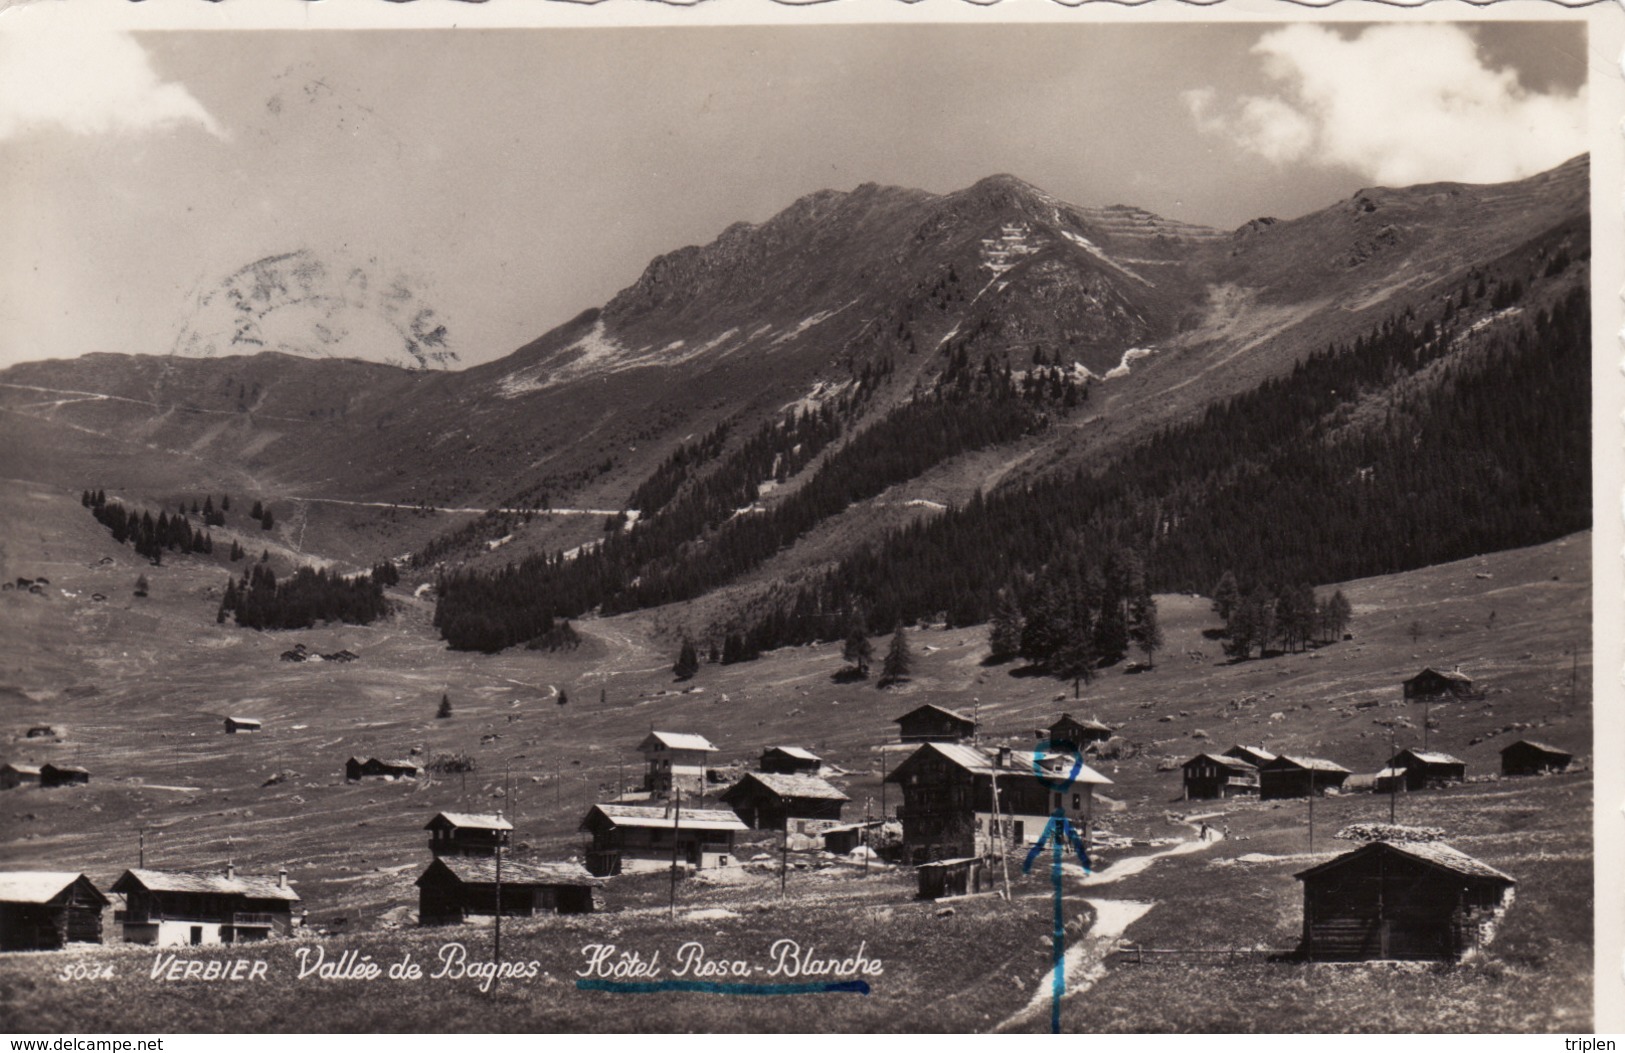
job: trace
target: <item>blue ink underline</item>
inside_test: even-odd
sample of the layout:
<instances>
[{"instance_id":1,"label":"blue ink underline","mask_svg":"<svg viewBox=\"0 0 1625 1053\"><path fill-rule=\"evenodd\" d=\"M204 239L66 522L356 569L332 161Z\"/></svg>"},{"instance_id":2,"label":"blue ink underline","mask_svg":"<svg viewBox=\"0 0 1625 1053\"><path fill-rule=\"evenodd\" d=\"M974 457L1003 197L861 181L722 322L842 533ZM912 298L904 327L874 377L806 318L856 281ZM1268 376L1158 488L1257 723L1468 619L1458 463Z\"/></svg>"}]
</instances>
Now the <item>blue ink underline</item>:
<instances>
[{"instance_id":1,"label":"blue ink underline","mask_svg":"<svg viewBox=\"0 0 1625 1053\"><path fill-rule=\"evenodd\" d=\"M669 991L751 996L832 993L853 993L867 995L871 990L867 982L860 980L811 983L727 983L711 981L676 980L644 981L619 981L595 979L577 979L576 984L578 990L588 990L640 994L665 992Z\"/></svg>"}]
</instances>

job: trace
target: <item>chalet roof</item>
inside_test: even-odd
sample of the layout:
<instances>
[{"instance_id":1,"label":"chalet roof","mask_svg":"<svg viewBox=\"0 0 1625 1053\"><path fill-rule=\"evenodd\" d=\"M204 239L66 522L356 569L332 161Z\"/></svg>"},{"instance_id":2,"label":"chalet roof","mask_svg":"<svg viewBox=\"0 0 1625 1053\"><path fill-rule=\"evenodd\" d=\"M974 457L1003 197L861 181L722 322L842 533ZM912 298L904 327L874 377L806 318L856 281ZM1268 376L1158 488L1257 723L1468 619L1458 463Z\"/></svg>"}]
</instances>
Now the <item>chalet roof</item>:
<instances>
[{"instance_id":1,"label":"chalet roof","mask_svg":"<svg viewBox=\"0 0 1625 1053\"><path fill-rule=\"evenodd\" d=\"M1504 754L1510 750L1520 746L1530 747L1544 753L1569 757L1574 755L1570 752L1542 743L1526 739L1521 739L1501 749L1500 753Z\"/></svg>"},{"instance_id":2,"label":"chalet roof","mask_svg":"<svg viewBox=\"0 0 1625 1053\"><path fill-rule=\"evenodd\" d=\"M1402 751L1391 760L1389 764L1396 764L1400 758L1407 754L1424 764L1453 765L1464 765L1465 762L1453 756L1440 752L1409 749Z\"/></svg>"},{"instance_id":3,"label":"chalet roof","mask_svg":"<svg viewBox=\"0 0 1625 1053\"><path fill-rule=\"evenodd\" d=\"M244 725L261 726L263 721L259 718L255 718L236 716L228 716L225 720L238 725Z\"/></svg>"},{"instance_id":4,"label":"chalet roof","mask_svg":"<svg viewBox=\"0 0 1625 1053\"><path fill-rule=\"evenodd\" d=\"M188 872L168 872L140 869L129 869L111 886L114 892L128 892L141 888L155 892L202 893L236 895L259 899L277 899L296 903L301 899L291 887L279 884L276 878L252 876L236 876L228 878L220 874L203 874Z\"/></svg>"},{"instance_id":5,"label":"chalet roof","mask_svg":"<svg viewBox=\"0 0 1625 1053\"><path fill-rule=\"evenodd\" d=\"M780 753L792 758L806 761L821 762L821 758L803 748L792 746L775 746L764 750L764 755L771 753Z\"/></svg>"},{"instance_id":6,"label":"chalet roof","mask_svg":"<svg viewBox=\"0 0 1625 1053\"><path fill-rule=\"evenodd\" d=\"M0 767L0 770L9 770L19 774L38 775L41 773L41 767L32 765L15 763L8 763Z\"/></svg>"},{"instance_id":7,"label":"chalet roof","mask_svg":"<svg viewBox=\"0 0 1625 1053\"><path fill-rule=\"evenodd\" d=\"M850 801L848 796L825 780L816 776L748 772L722 795L724 800L748 781L758 782L780 798L820 799Z\"/></svg>"},{"instance_id":8,"label":"chalet roof","mask_svg":"<svg viewBox=\"0 0 1625 1053\"><path fill-rule=\"evenodd\" d=\"M730 809L700 809L680 808L675 821L670 811L664 805L650 806L599 803L594 805L582 823L585 827L595 812L602 816L614 827L651 827L670 828L676 825L682 830L746 831L750 828Z\"/></svg>"},{"instance_id":9,"label":"chalet roof","mask_svg":"<svg viewBox=\"0 0 1625 1053\"><path fill-rule=\"evenodd\" d=\"M915 869L947 869L965 867L982 861L980 857L960 857L956 858L944 859L921 864Z\"/></svg>"},{"instance_id":10,"label":"chalet roof","mask_svg":"<svg viewBox=\"0 0 1625 1053\"><path fill-rule=\"evenodd\" d=\"M1422 671L1404 682L1409 683L1430 674L1455 682L1471 684L1473 679L1457 670L1443 671L1434 669L1426 666Z\"/></svg>"},{"instance_id":11,"label":"chalet roof","mask_svg":"<svg viewBox=\"0 0 1625 1053\"><path fill-rule=\"evenodd\" d=\"M695 734L660 731L652 731L638 747L639 752L650 752L661 749L705 751L703 752L718 752L718 748L701 735Z\"/></svg>"},{"instance_id":12,"label":"chalet roof","mask_svg":"<svg viewBox=\"0 0 1625 1053\"><path fill-rule=\"evenodd\" d=\"M1241 751L1257 757L1264 763L1275 759L1276 755L1260 746L1241 744L1236 744L1226 751L1227 755L1237 751Z\"/></svg>"},{"instance_id":13,"label":"chalet roof","mask_svg":"<svg viewBox=\"0 0 1625 1053\"><path fill-rule=\"evenodd\" d=\"M82 873L68 872L25 871L0 872L0 902L36 904L47 903L77 881L85 877ZM103 903L107 902L106 897L96 890Z\"/></svg>"},{"instance_id":14,"label":"chalet roof","mask_svg":"<svg viewBox=\"0 0 1625 1053\"><path fill-rule=\"evenodd\" d=\"M997 750L950 743L931 742L923 744L888 775L887 781L901 782L894 776L915 758L929 751L934 751L952 764L974 775L1032 775L1035 753L1013 749L1009 751L1009 765L1002 767L997 764ZM1110 785L1111 780L1095 771L1086 764L1081 764L1073 781L1089 784ZM1046 756L1050 768L1058 769L1057 776L1063 778L1071 769L1071 762L1066 759L1067 754Z\"/></svg>"},{"instance_id":15,"label":"chalet roof","mask_svg":"<svg viewBox=\"0 0 1625 1053\"><path fill-rule=\"evenodd\" d=\"M1183 767L1187 767L1200 761L1207 761L1227 768L1252 771L1257 771L1257 766L1249 762L1237 758L1207 753L1200 753L1184 763Z\"/></svg>"},{"instance_id":16,"label":"chalet roof","mask_svg":"<svg viewBox=\"0 0 1625 1053\"><path fill-rule=\"evenodd\" d=\"M1516 879L1483 862L1441 842L1407 842L1375 841L1327 862L1298 873L1295 878L1302 880L1342 866L1359 858L1389 852L1405 855L1440 869L1470 877L1514 884Z\"/></svg>"},{"instance_id":17,"label":"chalet roof","mask_svg":"<svg viewBox=\"0 0 1625 1053\"><path fill-rule=\"evenodd\" d=\"M404 768L418 770L423 770L421 765L409 759L377 759L377 763L390 768Z\"/></svg>"},{"instance_id":18,"label":"chalet roof","mask_svg":"<svg viewBox=\"0 0 1625 1053\"><path fill-rule=\"evenodd\" d=\"M47 769L57 772L75 774L82 774L89 775L89 770L81 766L69 765L56 765L47 763L40 768L41 772Z\"/></svg>"},{"instance_id":19,"label":"chalet roof","mask_svg":"<svg viewBox=\"0 0 1625 1053\"><path fill-rule=\"evenodd\" d=\"M1372 778L1376 779L1393 778L1399 778L1405 776L1408 770L1403 767L1394 767L1390 766L1379 770Z\"/></svg>"},{"instance_id":20,"label":"chalet roof","mask_svg":"<svg viewBox=\"0 0 1625 1053\"><path fill-rule=\"evenodd\" d=\"M566 862L532 863L504 860L501 869L502 884L530 885L603 886L604 880L592 876L582 865ZM418 884L437 866L444 868L464 884L496 884L497 875L495 857L466 857L442 856L433 861L419 879Z\"/></svg>"},{"instance_id":21,"label":"chalet roof","mask_svg":"<svg viewBox=\"0 0 1625 1053\"><path fill-rule=\"evenodd\" d=\"M1349 770L1334 762L1321 758L1294 756L1283 754L1268 763L1265 767L1275 770L1281 770L1290 767L1294 767L1306 770L1337 773L1350 774Z\"/></svg>"},{"instance_id":22,"label":"chalet roof","mask_svg":"<svg viewBox=\"0 0 1625 1053\"><path fill-rule=\"evenodd\" d=\"M1066 725L1075 725L1090 730L1105 731L1110 732L1114 730L1111 726L1094 719L1083 719L1075 718L1068 714L1063 713L1057 720L1050 725L1050 729Z\"/></svg>"},{"instance_id":23,"label":"chalet roof","mask_svg":"<svg viewBox=\"0 0 1625 1053\"><path fill-rule=\"evenodd\" d=\"M959 712L930 703L926 703L896 718L892 722L898 723L920 714L931 713L947 716L952 719L974 727L977 722L971 718Z\"/></svg>"},{"instance_id":24,"label":"chalet roof","mask_svg":"<svg viewBox=\"0 0 1625 1053\"><path fill-rule=\"evenodd\" d=\"M454 828L502 831L510 831L514 829L512 824L498 815L489 815L448 812L440 812L433 817L424 829L432 829L439 825L448 825Z\"/></svg>"}]
</instances>

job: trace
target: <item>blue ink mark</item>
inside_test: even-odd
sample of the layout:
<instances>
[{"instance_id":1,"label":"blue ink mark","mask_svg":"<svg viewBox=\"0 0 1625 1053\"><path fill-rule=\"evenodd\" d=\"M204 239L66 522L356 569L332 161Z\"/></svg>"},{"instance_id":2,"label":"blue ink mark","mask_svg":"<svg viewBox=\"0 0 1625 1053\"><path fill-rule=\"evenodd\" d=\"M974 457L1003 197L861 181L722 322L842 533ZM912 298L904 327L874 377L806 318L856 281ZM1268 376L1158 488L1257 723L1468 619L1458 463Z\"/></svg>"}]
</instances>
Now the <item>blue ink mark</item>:
<instances>
[{"instance_id":1,"label":"blue ink mark","mask_svg":"<svg viewBox=\"0 0 1625 1053\"><path fill-rule=\"evenodd\" d=\"M710 981L669 980L653 981L618 981L595 979L577 979L576 989L638 994L656 993L669 991L753 996L814 994L821 993L853 993L867 995L872 992L867 982L859 980L812 983L725 983Z\"/></svg>"},{"instance_id":2,"label":"blue ink mark","mask_svg":"<svg viewBox=\"0 0 1625 1053\"><path fill-rule=\"evenodd\" d=\"M1091 862L1084 844L1062 808L1057 806L1022 863L1022 871L1028 874L1048 841L1052 849L1053 919L1052 946L1053 968L1051 1026L1052 1033L1060 1033L1060 1007L1065 991L1064 957L1065 951L1062 868L1065 844L1070 844L1077 853L1085 873L1092 873ZM1045 757L1052 744L1049 740L1043 740L1034 751L1033 772L1042 784L1063 794L1075 781L1083 766L1081 754L1074 753L1074 764L1060 786L1050 782L1041 766L1041 758Z\"/></svg>"}]
</instances>

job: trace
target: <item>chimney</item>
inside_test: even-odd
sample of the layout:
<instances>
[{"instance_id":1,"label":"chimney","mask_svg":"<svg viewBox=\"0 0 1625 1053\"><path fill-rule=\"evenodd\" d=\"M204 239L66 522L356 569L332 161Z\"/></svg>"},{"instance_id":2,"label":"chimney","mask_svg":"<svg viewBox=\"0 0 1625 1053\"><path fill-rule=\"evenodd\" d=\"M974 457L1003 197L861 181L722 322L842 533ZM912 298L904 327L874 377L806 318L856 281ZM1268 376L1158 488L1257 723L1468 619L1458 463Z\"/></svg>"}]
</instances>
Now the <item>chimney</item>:
<instances>
[{"instance_id":1,"label":"chimney","mask_svg":"<svg viewBox=\"0 0 1625 1053\"><path fill-rule=\"evenodd\" d=\"M227 880L234 880L235 872L234 864L229 858L226 864L224 873Z\"/></svg>"},{"instance_id":2,"label":"chimney","mask_svg":"<svg viewBox=\"0 0 1625 1053\"><path fill-rule=\"evenodd\" d=\"M285 866L281 866L278 871L277 884L279 888L287 888L287 870Z\"/></svg>"},{"instance_id":3,"label":"chimney","mask_svg":"<svg viewBox=\"0 0 1625 1053\"><path fill-rule=\"evenodd\" d=\"M1010 746L999 746L997 750L997 759L996 763L998 768L1008 768L1012 752Z\"/></svg>"}]
</instances>

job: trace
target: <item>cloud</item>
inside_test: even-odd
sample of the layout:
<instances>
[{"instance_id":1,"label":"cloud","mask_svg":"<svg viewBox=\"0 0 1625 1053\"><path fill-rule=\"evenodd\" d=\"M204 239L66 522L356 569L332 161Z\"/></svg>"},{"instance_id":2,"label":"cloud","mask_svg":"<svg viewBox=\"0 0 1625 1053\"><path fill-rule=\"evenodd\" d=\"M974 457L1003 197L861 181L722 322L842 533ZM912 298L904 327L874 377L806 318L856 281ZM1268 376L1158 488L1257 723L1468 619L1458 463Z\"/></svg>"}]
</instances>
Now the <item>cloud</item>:
<instances>
[{"instance_id":1,"label":"cloud","mask_svg":"<svg viewBox=\"0 0 1625 1053\"><path fill-rule=\"evenodd\" d=\"M56 127L80 135L124 134L191 125L226 139L227 133L197 99L180 83L161 81L146 52L129 34L101 32L72 33L0 33L0 140L11 139L30 131Z\"/></svg>"},{"instance_id":2,"label":"cloud","mask_svg":"<svg viewBox=\"0 0 1625 1053\"><path fill-rule=\"evenodd\" d=\"M1266 33L1252 50L1263 59L1263 72L1279 86L1276 94L1241 96L1225 105L1211 87L1186 91L1182 97L1198 128L1206 134L1228 136L1243 150L1279 164L1298 162L1350 168L1380 183L1400 185L1439 180L1493 182L1517 179L1551 167L1586 150L1587 94L1537 93L1522 87L1514 70L1487 68L1470 33L1454 24L1372 26L1352 39L1326 27L1301 24Z\"/></svg>"}]
</instances>

